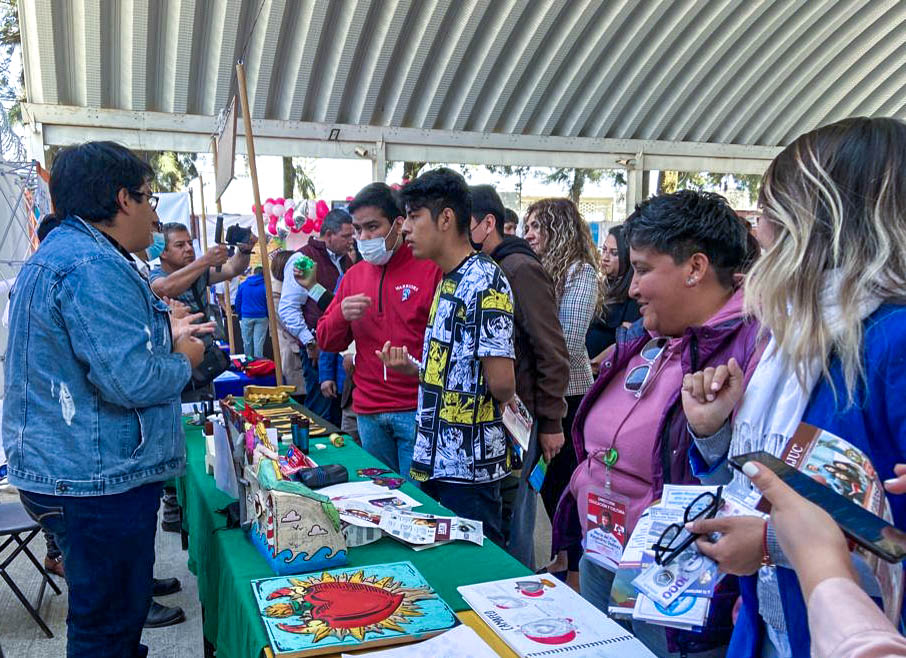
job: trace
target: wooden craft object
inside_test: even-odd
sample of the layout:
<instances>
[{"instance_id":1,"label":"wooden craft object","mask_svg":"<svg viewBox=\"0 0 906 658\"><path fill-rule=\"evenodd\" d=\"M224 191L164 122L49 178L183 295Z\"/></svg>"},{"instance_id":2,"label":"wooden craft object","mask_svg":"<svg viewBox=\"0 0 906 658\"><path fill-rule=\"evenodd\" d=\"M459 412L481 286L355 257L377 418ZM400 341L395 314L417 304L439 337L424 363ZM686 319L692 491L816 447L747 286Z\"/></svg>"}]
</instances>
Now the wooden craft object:
<instances>
[{"instance_id":1,"label":"wooden craft object","mask_svg":"<svg viewBox=\"0 0 906 658\"><path fill-rule=\"evenodd\" d=\"M278 479L279 468L273 460L261 459L257 471L251 466L246 467L245 478L250 483L246 495L247 516L252 522L249 531L250 539L276 574L293 574L341 566L347 563L347 549L337 510L327 497L318 494L298 482Z\"/></svg>"},{"instance_id":2,"label":"wooden craft object","mask_svg":"<svg viewBox=\"0 0 906 658\"><path fill-rule=\"evenodd\" d=\"M249 385L244 387L244 398L248 403L255 404L286 403L289 399L290 394L296 389L292 386L261 386Z\"/></svg>"},{"instance_id":3,"label":"wooden craft object","mask_svg":"<svg viewBox=\"0 0 906 658\"><path fill-rule=\"evenodd\" d=\"M458 622L454 613L409 561L327 571L298 578L273 578L253 580L251 586L275 656L281 658L327 654L336 655L359 649L416 641L435 635L455 626Z\"/></svg>"}]
</instances>

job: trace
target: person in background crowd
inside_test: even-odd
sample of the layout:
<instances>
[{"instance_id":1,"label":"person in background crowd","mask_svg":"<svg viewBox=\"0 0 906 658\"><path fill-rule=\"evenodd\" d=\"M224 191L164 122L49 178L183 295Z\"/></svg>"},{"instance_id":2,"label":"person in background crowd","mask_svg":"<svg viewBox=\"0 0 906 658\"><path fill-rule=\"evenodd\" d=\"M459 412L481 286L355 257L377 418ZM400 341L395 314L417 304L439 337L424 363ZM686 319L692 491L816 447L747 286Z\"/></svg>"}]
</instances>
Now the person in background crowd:
<instances>
[{"instance_id":1,"label":"person in background crowd","mask_svg":"<svg viewBox=\"0 0 906 658\"><path fill-rule=\"evenodd\" d=\"M292 257L287 263L284 273L284 292L291 293L282 295L278 313L285 326L305 347L305 351L300 351L306 384L305 407L334 424L340 423L339 399L325 397L322 393L318 369L318 346L312 333L323 313L317 302L300 286L295 282L294 266L296 257ZM317 266L317 282L325 291L334 292L340 277L353 265L347 253L353 241L352 217L345 209L335 208L324 218L320 232L320 239L312 239L296 253L310 257Z\"/></svg>"},{"instance_id":2,"label":"person in background crowd","mask_svg":"<svg viewBox=\"0 0 906 658\"><path fill-rule=\"evenodd\" d=\"M660 496L663 484L697 484L689 463L690 437L680 395L685 373L730 362L732 373L739 385L753 372L764 344L758 340L759 325L743 313L743 294L736 275L748 266L747 234L724 198L712 193L683 191L644 200L623 225L635 274L629 292L639 303L643 321L617 333L616 348L601 366L601 374L583 400L575 418L574 439L580 462L558 507L553 532L555 550L576 544L586 531L585 521L590 497L600 496L625 510L625 536L631 535L642 512ZM633 631L660 657L692 653L722 656L730 634L730 610L738 595L727 582L712 600L708 625L702 633L689 633L634 621ZM580 593L602 611L607 611L614 573L584 554L580 566ZM700 440L699 448L716 457L727 447Z\"/></svg>"},{"instance_id":3,"label":"person in background crowd","mask_svg":"<svg viewBox=\"0 0 906 658\"><path fill-rule=\"evenodd\" d=\"M780 547L795 571L807 606L809 633L814 640L811 655L817 658L881 658L906 655L906 640L891 623L878 606L859 586L853 572L848 541L832 517L821 508L799 495L768 468L751 461L743 465L743 471L771 504L771 520ZM884 484L890 493L902 493L906 488L906 476ZM900 463L897 467L901 473L906 473L906 465Z\"/></svg>"},{"instance_id":4,"label":"person in background crowd","mask_svg":"<svg viewBox=\"0 0 906 658\"><path fill-rule=\"evenodd\" d=\"M238 276L229 281L223 281L213 285L212 290L223 321L223 331L224 335L228 335L226 324L229 320L233 329L234 353L244 353L245 349L242 339L242 330L236 312L236 299L240 282ZM228 319L226 299L226 285L229 284L229 297L231 313L231 320Z\"/></svg>"},{"instance_id":5,"label":"person in background crowd","mask_svg":"<svg viewBox=\"0 0 906 658\"><path fill-rule=\"evenodd\" d=\"M506 235L517 235L519 220L518 214L513 210L509 208L505 208L505 216L503 224L503 233Z\"/></svg>"},{"instance_id":6,"label":"person in background crowd","mask_svg":"<svg viewBox=\"0 0 906 658\"><path fill-rule=\"evenodd\" d=\"M402 232L416 257L432 259L445 274L436 290L427 328L424 332L423 362L420 368L410 361L407 347L386 341L379 355L385 365L419 381L416 438L410 473L443 505L463 517L483 522L484 535L502 547L500 484L512 468L512 449L501 419L501 406L511 400L515 392L513 333L513 298L508 282L500 267L486 255L474 252L469 240L470 208L469 190L462 176L445 167L426 172L406 185L401 193L407 213Z\"/></svg>"},{"instance_id":7,"label":"person in background crowd","mask_svg":"<svg viewBox=\"0 0 906 658\"><path fill-rule=\"evenodd\" d=\"M252 275L240 284L237 293L234 309L240 320L243 342L246 356L253 359L262 358L264 353L264 345L268 330L268 320L266 296L266 289L263 276L263 267L257 266Z\"/></svg>"},{"instance_id":8,"label":"person in background crowd","mask_svg":"<svg viewBox=\"0 0 906 658\"><path fill-rule=\"evenodd\" d=\"M629 257L629 246L622 226L615 226L610 229L602 251L601 266L606 284L606 294L603 313L596 317L586 335L586 348L591 360L593 372L597 374L606 349L616 342L616 330L621 327L627 327L640 318L638 303L628 295L634 272Z\"/></svg>"},{"instance_id":9,"label":"person in background crowd","mask_svg":"<svg viewBox=\"0 0 906 658\"><path fill-rule=\"evenodd\" d=\"M549 462L564 446L562 421L566 411L565 393L569 377L569 357L559 321L552 312L541 311L557 307L553 285L537 256L525 240L503 234L504 208L494 188L488 185L470 186L471 204L471 241L476 244L500 266L511 286L514 298L514 336L516 393L534 419L531 441L524 455L521 473L512 473L502 482L503 516L503 529L508 552L534 571L534 533L537 497L528 482L528 478L540 455Z\"/></svg>"},{"instance_id":10,"label":"person in background crowd","mask_svg":"<svg viewBox=\"0 0 906 658\"><path fill-rule=\"evenodd\" d=\"M330 352L322 350L319 359L319 375L322 393L326 397L338 399L340 418L337 424L343 432L347 433L358 442L359 438L356 415L352 408L352 393L354 389L353 379L355 346L353 342L347 349L340 353ZM353 264L359 262L361 258L353 240L353 246L349 249L348 254Z\"/></svg>"},{"instance_id":11,"label":"person in background crowd","mask_svg":"<svg viewBox=\"0 0 906 658\"><path fill-rule=\"evenodd\" d=\"M347 208L352 215L357 245L363 259L348 271L317 326L318 345L325 351L342 352L355 342L353 409L357 415L358 430L363 447L397 473L408 478L416 430L417 380L385 368L376 354L388 339L396 345L405 345L415 358L419 358L433 293L442 274L437 266L429 260L417 260L402 236L403 217L395 191L383 183L373 183L360 190Z\"/></svg>"},{"instance_id":12,"label":"person in background crowd","mask_svg":"<svg viewBox=\"0 0 906 658\"><path fill-rule=\"evenodd\" d=\"M816 129L797 138L776 157L765 174L759 202L758 240L765 251L746 277L746 306L770 332L771 342L746 391L721 371L701 371L684 384L683 404L693 433L702 438L698 445L728 446L731 456L761 449L779 456L801 421L831 432L865 452L881 479L892 477L896 460L906 453L906 409L901 401L906 379L906 225L901 214L906 193L906 123L890 118L851 118ZM716 560L724 572L752 577L740 578L743 603L730 647L731 655L809 656L811 641L806 623L806 605L789 562L775 539L774 526L754 517L729 518L717 543L699 542L702 551ZM714 482L733 480L734 486L749 487L745 479L730 472L721 456L703 451L691 454L697 471ZM888 498L897 528L906 527L906 499ZM710 533L713 523L703 523L695 528Z\"/></svg>"},{"instance_id":13,"label":"person in background crowd","mask_svg":"<svg viewBox=\"0 0 906 658\"><path fill-rule=\"evenodd\" d=\"M593 317L601 312L603 297L603 278L599 274L599 259L589 228L573 202L568 199L545 199L531 204L526 213L525 238L539 257L543 266L552 279L558 306L558 315L569 354L570 366L569 383L566 390L567 412L562 424L567 446L550 461L541 493L543 502L549 518L553 519L558 501L576 466L576 452L572 448L571 430L576 411L583 396L594 381L585 344L585 337ZM578 561L582 551L572 546L567 555L557 555L554 563L547 568L554 574L569 570L572 585L577 585Z\"/></svg>"},{"instance_id":14,"label":"person in background crowd","mask_svg":"<svg viewBox=\"0 0 906 658\"><path fill-rule=\"evenodd\" d=\"M10 482L16 486L26 510L55 538L63 554L68 587L67 652L70 656L146 656L147 648L139 643L151 602L156 521L162 481L180 474L185 464L184 444L172 434L180 424L180 394L203 355L204 345L195 335L213 330L212 324L191 324L197 317L189 316L171 326L166 304L155 298L134 265L130 254L149 247L157 222L149 183L154 172L130 151L112 142L90 142L58 152L51 172L50 192L57 213L64 219L21 270L11 296L10 335L6 366L3 442L10 463ZM50 386L33 387L29 382L46 381L51 372ZM26 416L17 411L27 406L31 411ZM96 460L83 459L88 454L101 456Z\"/></svg>"},{"instance_id":15,"label":"person in background crowd","mask_svg":"<svg viewBox=\"0 0 906 658\"><path fill-rule=\"evenodd\" d=\"M190 233L184 225L172 222L163 225L162 230L166 245L160 256L160 264L150 272L151 289L159 296L178 300L187 305L193 314L206 311L208 286L237 277L248 269L250 256L257 239L253 234L249 244L240 245L234 256L229 257L227 247L223 245L212 246L200 259L196 257Z\"/></svg>"},{"instance_id":16,"label":"person in background crowd","mask_svg":"<svg viewBox=\"0 0 906 658\"><path fill-rule=\"evenodd\" d=\"M304 377L299 353L301 348L299 342L291 334L287 332L278 314L278 338L283 376L285 385L294 386L297 392L303 396L306 389ZM283 285L283 277L286 266L294 252L287 250L279 250L271 253L270 273L272 278L272 289L274 300L274 308L279 308Z\"/></svg>"}]
</instances>

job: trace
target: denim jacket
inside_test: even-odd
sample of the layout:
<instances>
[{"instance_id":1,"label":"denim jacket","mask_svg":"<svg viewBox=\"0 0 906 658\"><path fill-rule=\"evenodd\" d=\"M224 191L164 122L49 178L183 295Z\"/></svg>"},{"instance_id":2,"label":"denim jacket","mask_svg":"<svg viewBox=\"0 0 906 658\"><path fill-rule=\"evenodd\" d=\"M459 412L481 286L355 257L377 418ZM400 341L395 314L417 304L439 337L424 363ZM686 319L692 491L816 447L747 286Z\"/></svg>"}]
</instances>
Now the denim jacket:
<instances>
[{"instance_id":1,"label":"denim jacket","mask_svg":"<svg viewBox=\"0 0 906 658\"><path fill-rule=\"evenodd\" d=\"M9 338L5 366L5 399L1 437L8 458L10 483L23 490L52 495L91 496L121 493L150 482L161 481L180 473L186 463L179 397L192 372L185 355L173 354L167 305L151 293L148 283L102 233L78 217L67 217L22 268L11 293Z\"/></svg>"}]
</instances>

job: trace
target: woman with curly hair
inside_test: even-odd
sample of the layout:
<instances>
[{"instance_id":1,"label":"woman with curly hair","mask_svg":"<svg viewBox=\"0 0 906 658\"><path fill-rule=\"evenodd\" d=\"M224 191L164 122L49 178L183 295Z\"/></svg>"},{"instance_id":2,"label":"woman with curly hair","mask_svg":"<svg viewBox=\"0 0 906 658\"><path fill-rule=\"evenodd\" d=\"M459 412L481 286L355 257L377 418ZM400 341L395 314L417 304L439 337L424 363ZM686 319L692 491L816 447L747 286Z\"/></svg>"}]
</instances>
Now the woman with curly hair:
<instances>
[{"instance_id":1,"label":"woman with curly hair","mask_svg":"<svg viewBox=\"0 0 906 658\"><path fill-rule=\"evenodd\" d=\"M552 520L559 499L577 464L575 451L572 446L571 429L575 413L583 396L593 384L592 370L585 346L585 337L592 319L602 311L604 293L604 280L600 275L598 254L588 225L582 217L575 203L567 198L539 200L527 209L525 238L536 253L553 282L560 321L569 354L570 374L566 393L567 411L563 424L565 442L564 447L549 464L541 494L548 515ZM581 551L577 548L569 554L569 571L577 572ZM567 566L558 559L551 571L561 571Z\"/></svg>"}]
</instances>

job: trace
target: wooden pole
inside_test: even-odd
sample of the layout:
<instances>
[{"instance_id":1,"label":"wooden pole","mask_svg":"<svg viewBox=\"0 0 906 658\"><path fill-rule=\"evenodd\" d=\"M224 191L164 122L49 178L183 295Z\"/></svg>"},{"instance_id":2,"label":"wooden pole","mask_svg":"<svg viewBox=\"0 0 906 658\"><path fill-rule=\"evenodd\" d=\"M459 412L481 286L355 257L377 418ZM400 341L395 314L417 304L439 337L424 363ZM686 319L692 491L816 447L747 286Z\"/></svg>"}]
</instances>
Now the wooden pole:
<instances>
[{"instance_id":1,"label":"wooden pole","mask_svg":"<svg viewBox=\"0 0 906 658\"><path fill-rule=\"evenodd\" d=\"M258 245L261 258L262 267L266 267L268 263L265 229L258 180L251 120L244 65L241 59L236 65L238 88L241 102L249 166L253 192L258 233ZM266 298L275 368L276 383L279 387L283 382L276 311L275 312L271 278L266 272L264 278L266 290Z\"/></svg>"},{"instance_id":2,"label":"wooden pole","mask_svg":"<svg viewBox=\"0 0 906 658\"><path fill-rule=\"evenodd\" d=\"M225 321L227 332L229 348L231 354L236 353L235 344L235 340L232 317L232 310L230 296L230 280L224 281L225 310L226 314ZM204 194L203 177L199 172L199 180L201 192L201 214L203 242L203 252L207 253L208 247L207 233L206 226L206 215ZM216 169L216 142L212 142L214 151L215 171ZM217 203L219 212L220 205L219 200Z\"/></svg>"}]
</instances>

